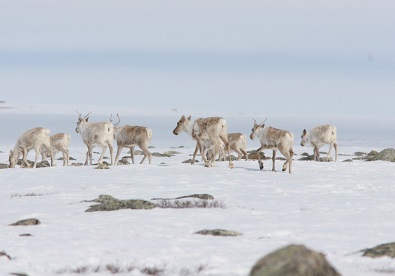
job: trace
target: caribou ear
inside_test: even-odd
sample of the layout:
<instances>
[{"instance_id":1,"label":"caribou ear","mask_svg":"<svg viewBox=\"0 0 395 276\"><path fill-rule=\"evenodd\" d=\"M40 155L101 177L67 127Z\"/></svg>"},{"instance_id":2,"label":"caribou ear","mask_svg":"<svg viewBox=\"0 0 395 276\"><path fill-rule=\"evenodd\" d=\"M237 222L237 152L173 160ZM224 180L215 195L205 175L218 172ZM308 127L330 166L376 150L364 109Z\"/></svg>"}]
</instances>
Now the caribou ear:
<instances>
[{"instance_id":1,"label":"caribou ear","mask_svg":"<svg viewBox=\"0 0 395 276\"><path fill-rule=\"evenodd\" d=\"M264 122L262 125L261 123L261 127L264 128L265 126Z\"/></svg>"},{"instance_id":2,"label":"caribou ear","mask_svg":"<svg viewBox=\"0 0 395 276\"><path fill-rule=\"evenodd\" d=\"M89 119L89 118L90 117L86 117L85 119L87 123Z\"/></svg>"},{"instance_id":3,"label":"caribou ear","mask_svg":"<svg viewBox=\"0 0 395 276\"><path fill-rule=\"evenodd\" d=\"M185 120L185 115L182 115L181 120Z\"/></svg>"},{"instance_id":4,"label":"caribou ear","mask_svg":"<svg viewBox=\"0 0 395 276\"><path fill-rule=\"evenodd\" d=\"M305 128L303 131L303 135L306 135L307 132Z\"/></svg>"},{"instance_id":5,"label":"caribou ear","mask_svg":"<svg viewBox=\"0 0 395 276\"><path fill-rule=\"evenodd\" d=\"M190 121L191 119L191 114L187 119Z\"/></svg>"}]
</instances>

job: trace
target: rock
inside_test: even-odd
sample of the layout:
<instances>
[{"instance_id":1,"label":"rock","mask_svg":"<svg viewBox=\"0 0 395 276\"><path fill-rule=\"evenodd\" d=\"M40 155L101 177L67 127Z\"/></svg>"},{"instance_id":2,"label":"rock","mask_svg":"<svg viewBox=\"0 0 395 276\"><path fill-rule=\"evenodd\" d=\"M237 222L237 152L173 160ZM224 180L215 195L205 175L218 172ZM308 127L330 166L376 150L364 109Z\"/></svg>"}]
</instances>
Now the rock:
<instances>
[{"instance_id":1,"label":"rock","mask_svg":"<svg viewBox=\"0 0 395 276\"><path fill-rule=\"evenodd\" d=\"M319 253L311 250L302 245L290 245L269 254L261 259L255 264L250 273L250 276L304 276L308 275L321 276L336 276L340 275L327 261L322 253Z\"/></svg>"},{"instance_id":2,"label":"rock","mask_svg":"<svg viewBox=\"0 0 395 276\"><path fill-rule=\"evenodd\" d=\"M341 162L353 162L353 160L351 159L347 159L345 160Z\"/></svg>"},{"instance_id":3,"label":"rock","mask_svg":"<svg viewBox=\"0 0 395 276\"><path fill-rule=\"evenodd\" d=\"M307 153L307 156L304 154L301 155L304 156L298 159L300 161L312 161L314 160L314 156L312 155L308 155Z\"/></svg>"},{"instance_id":4,"label":"rock","mask_svg":"<svg viewBox=\"0 0 395 276\"><path fill-rule=\"evenodd\" d=\"M171 157L172 155L165 153L162 154L157 152L155 152L151 154L153 155L151 156L158 157Z\"/></svg>"},{"instance_id":5,"label":"rock","mask_svg":"<svg viewBox=\"0 0 395 276\"><path fill-rule=\"evenodd\" d=\"M183 163L191 163L192 159L189 159L182 162ZM196 160L195 159L195 163L198 163L200 161Z\"/></svg>"},{"instance_id":6,"label":"rock","mask_svg":"<svg viewBox=\"0 0 395 276\"><path fill-rule=\"evenodd\" d=\"M8 164L0 163L0 169L5 169L9 168L9 165Z\"/></svg>"},{"instance_id":7,"label":"rock","mask_svg":"<svg viewBox=\"0 0 395 276\"><path fill-rule=\"evenodd\" d=\"M239 236L243 234L233 231L226 230L220 229L214 229L212 230L202 230L195 233L196 234L206 235L219 236Z\"/></svg>"},{"instance_id":8,"label":"rock","mask_svg":"<svg viewBox=\"0 0 395 276\"><path fill-rule=\"evenodd\" d=\"M13 259L9 256L11 255L9 255L4 251L0 251L0 257L4 256L9 260Z\"/></svg>"},{"instance_id":9,"label":"rock","mask_svg":"<svg viewBox=\"0 0 395 276\"><path fill-rule=\"evenodd\" d=\"M50 167L50 163L49 162L45 160L46 161L38 162L37 162L36 166L37 168Z\"/></svg>"},{"instance_id":10,"label":"rock","mask_svg":"<svg viewBox=\"0 0 395 276\"><path fill-rule=\"evenodd\" d=\"M362 255L366 257L375 258L380 257L387 256L391 258L395 258L395 243L389 243L380 245L377 246L369 249L365 249L361 251L365 254Z\"/></svg>"},{"instance_id":11,"label":"rock","mask_svg":"<svg viewBox=\"0 0 395 276\"><path fill-rule=\"evenodd\" d=\"M32 234L28 233L23 233L25 234L21 234L18 236L25 237L29 237L34 236Z\"/></svg>"},{"instance_id":12,"label":"rock","mask_svg":"<svg viewBox=\"0 0 395 276\"><path fill-rule=\"evenodd\" d=\"M362 157L367 155L367 153L363 152L355 152L354 155L357 156Z\"/></svg>"},{"instance_id":13,"label":"rock","mask_svg":"<svg viewBox=\"0 0 395 276\"><path fill-rule=\"evenodd\" d=\"M34 218L28 218L30 219L26 219L18 221L9 225L10 226L22 226L39 225L40 223L40 221L38 219Z\"/></svg>"},{"instance_id":14,"label":"rock","mask_svg":"<svg viewBox=\"0 0 395 276\"><path fill-rule=\"evenodd\" d=\"M386 161L395 162L395 149L391 148L387 148L389 149L385 149L380 152L372 157L367 158L368 161L378 161L376 160Z\"/></svg>"},{"instance_id":15,"label":"rock","mask_svg":"<svg viewBox=\"0 0 395 276\"><path fill-rule=\"evenodd\" d=\"M96 169L110 169L109 165L105 163L101 163L99 164L95 167L93 168Z\"/></svg>"},{"instance_id":16,"label":"rock","mask_svg":"<svg viewBox=\"0 0 395 276\"><path fill-rule=\"evenodd\" d=\"M214 200L214 197L212 195L206 194L192 194L194 195L184 196L178 197L175 199L191 198L196 198L204 200Z\"/></svg>"},{"instance_id":17,"label":"rock","mask_svg":"<svg viewBox=\"0 0 395 276\"><path fill-rule=\"evenodd\" d=\"M117 165L128 165L131 163L126 159L128 158L121 158L123 159L119 160Z\"/></svg>"},{"instance_id":18,"label":"rock","mask_svg":"<svg viewBox=\"0 0 395 276\"><path fill-rule=\"evenodd\" d=\"M156 207L156 205L148 201L136 199L132 200L119 200L109 195L100 195L98 199L93 200L94 202L98 202L101 204L94 205L89 208L84 212L103 211L111 211L123 209L152 209Z\"/></svg>"},{"instance_id":19,"label":"rock","mask_svg":"<svg viewBox=\"0 0 395 276\"><path fill-rule=\"evenodd\" d=\"M169 150L171 151L167 151L163 154L173 156L179 154L180 154L182 153L174 150Z\"/></svg>"}]
</instances>

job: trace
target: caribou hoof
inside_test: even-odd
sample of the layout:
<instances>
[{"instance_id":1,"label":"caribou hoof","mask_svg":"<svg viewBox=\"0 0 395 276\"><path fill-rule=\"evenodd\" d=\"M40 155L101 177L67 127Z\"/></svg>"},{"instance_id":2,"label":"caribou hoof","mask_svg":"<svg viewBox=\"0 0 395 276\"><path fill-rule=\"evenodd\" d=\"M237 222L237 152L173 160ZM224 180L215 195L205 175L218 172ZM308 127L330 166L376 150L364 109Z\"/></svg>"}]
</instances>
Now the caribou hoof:
<instances>
[{"instance_id":1,"label":"caribou hoof","mask_svg":"<svg viewBox=\"0 0 395 276\"><path fill-rule=\"evenodd\" d=\"M260 170L263 170L264 166L263 162L262 161L258 161Z\"/></svg>"},{"instance_id":2,"label":"caribou hoof","mask_svg":"<svg viewBox=\"0 0 395 276\"><path fill-rule=\"evenodd\" d=\"M229 166L230 169L233 169L234 168L234 164L232 163L230 163Z\"/></svg>"}]
</instances>

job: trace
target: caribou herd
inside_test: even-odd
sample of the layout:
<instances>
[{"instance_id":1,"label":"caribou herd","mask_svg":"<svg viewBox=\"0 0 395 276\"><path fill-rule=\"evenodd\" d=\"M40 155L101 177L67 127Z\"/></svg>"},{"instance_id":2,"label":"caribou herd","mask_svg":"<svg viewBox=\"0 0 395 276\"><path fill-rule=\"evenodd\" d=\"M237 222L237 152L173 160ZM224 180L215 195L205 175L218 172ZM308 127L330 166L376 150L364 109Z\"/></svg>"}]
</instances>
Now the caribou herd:
<instances>
[{"instance_id":1,"label":"caribou herd","mask_svg":"<svg viewBox=\"0 0 395 276\"><path fill-rule=\"evenodd\" d=\"M110 165L117 165L123 148L129 148L133 165L134 163L134 147L138 146L142 151L144 156L140 164L147 160L151 164L151 154L149 150L149 144L152 138L152 131L149 127L127 125L119 126L121 118L117 114L118 122L113 123L111 115L109 122L89 122L89 113L83 117L79 112L75 131L80 134L83 142L87 148L85 165L92 165L92 153L94 147L100 147L102 151L97 163L103 163L103 159L108 147L110 154ZM242 155L247 162L248 156L246 148L247 138L243 133L228 133L227 121L223 118L217 117L198 118L193 120L191 116L181 116L172 134L177 135L185 131L197 144L191 160L191 164L195 163L198 150L206 167L212 167L218 156L220 160L228 160L231 169L234 165L230 154L232 150L237 153L237 161L241 160ZM26 131L17 139L14 149L10 151L9 160L9 167L14 168L22 155L21 165L30 166L26 158L29 151L34 148L35 154L35 159L32 167L35 168L40 154L43 160L49 157L53 167L55 154L60 151L63 155L63 166L69 166L69 146L72 135L65 133L60 133L50 136L50 129L38 127ZM272 171L275 171L275 166L277 150L286 158L281 171L292 172L292 159L294 155L293 148L294 136L290 131L278 129L264 124L266 120L258 125L255 120L250 136L251 140L259 140L260 146L256 151L259 168L263 169L260 151L272 149ZM337 160L338 152L336 127L332 125L322 125L314 128L309 131L303 130L301 137L301 146L310 145L314 148L314 160L319 161L319 148L325 144L329 144L329 149L326 160L331 160L331 155L332 146L335 150L335 161ZM113 143L115 139L117 147L117 152L114 161L113 150Z\"/></svg>"}]
</instances>

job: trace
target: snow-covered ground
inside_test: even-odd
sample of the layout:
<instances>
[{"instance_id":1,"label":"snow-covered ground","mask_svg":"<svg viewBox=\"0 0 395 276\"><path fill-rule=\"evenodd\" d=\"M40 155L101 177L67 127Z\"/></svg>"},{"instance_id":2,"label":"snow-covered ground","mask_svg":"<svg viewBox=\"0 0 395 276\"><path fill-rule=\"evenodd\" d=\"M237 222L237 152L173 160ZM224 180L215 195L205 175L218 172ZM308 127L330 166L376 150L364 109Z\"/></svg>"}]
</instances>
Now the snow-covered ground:
<instances>
[{"instance_id":1,"label":"snow-covered ground","mask_svg":"<svg viewBox=\"0 0 395 276\"><path fill-rule=\"evenodd\" d=\"M369 259L353 252L380 244L394 241L395 179L394 163L378 161L374 162L340 162L353 157L355 151L367 152L395 146L391 140L395 131L388 124L391 119L363 118L318 118L273 116L268 118L267 125L291 130L295 134L293 173L271 172L271 161L265 161L265 169L261 172L256 161L236 161L234 169L229 169L226 162L217 162L214 168L206 168L200 163L193 165L181 163L193 152L194 142L185 134L174 136L172 130L183 112L156 110L96 110L92 106L77 110L85 114L92 111L91 121L108 119L109 114L119 112L121 116L121 123L148 126L153 129L152 152L180 151L173 157L153 157L152 165L140 164L112 167L108 170L95 170L93 166L63 167L60 160L55 167L36 169L0 169L1 186L0 199L0 249L13 258L0 257L0 274L25 273L31 276L54 275L70 275L79 270L84 275L110 275L110 267L128 275L144 275L144 268L162 270L164 275L247 275L258 259L279 248L292 243L303 244L312 249L324 253L331 264L343 275L387 275L395 270L395 261L389 258ZM50 109L40 106L1 108L0 163L7 163L9 152L20 133L32 127L43 126L50 128L53 133L62 131L72 133L70 153L79 162L85 162L85 150L79 136L74 131L77 115L73 108L59 107ZM122 199L173 198L197 193L212 194L223 208L128 210L105 212L83 212L94 203L82 201L95 199L103 193ZM298 161L304 151L312 154L312 148L299 147L301 131L320 123L335 123L338 127L339 149L339 162L323 163ZM213 114L194 112L192 117L218 115L227 118L230 132L240 131L249 135L254 119L263 120L268 114ZM223 237L203 236L194 233L200 230L217 228L236 231L244 234L237 237ZM16 221L33 217L38 218L42 224L35 226L8 226ZM248 140L248 149L258 149L259 142ZM277 161L277 169L280 170L282 161ZM19 236L27 232L33 236Z\"/></svg>"}]
</instances>

